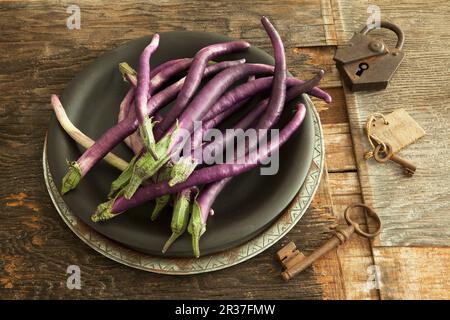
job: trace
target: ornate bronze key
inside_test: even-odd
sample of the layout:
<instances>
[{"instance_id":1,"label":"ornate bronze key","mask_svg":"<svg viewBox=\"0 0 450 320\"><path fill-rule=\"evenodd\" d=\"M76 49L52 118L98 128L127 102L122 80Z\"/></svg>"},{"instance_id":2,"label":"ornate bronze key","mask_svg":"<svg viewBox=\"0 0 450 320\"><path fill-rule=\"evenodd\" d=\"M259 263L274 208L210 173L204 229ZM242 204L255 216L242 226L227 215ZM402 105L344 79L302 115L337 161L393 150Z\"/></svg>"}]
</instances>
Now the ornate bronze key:
<instances>
[{"instance_id":1,"label":"ornate bronze key","mask_svg":"<svg viewBox=\"0 0 450 320\"><path fill-rule=\"evenodd\" d=\"M393 153L392 148L390 144L386 143L385 145L387 150L382 150L383 146L380 144L377 145L374 152L374 156L375 160L381 163L385 163L389 160L393 161L400 165L404 167L407 174L411 176L415 173L416 169L416 167L413 163L394 154Z\"/></svg>"},{"instance_id":2,"label":"ornate bronze key","mask_svg":"<svg viewBox=\"0 0 450 320\"><path fill-rule=\"evenodd\" d=\"M344 211L345 219L348 225L344 227L337 228L333 237L310 255L306 257L298 250L293 242L291 242L277 252L278 258L286 269L282 274L282 276L285 280L289 280L296 275L310 266L318 259L332 250L345 243L351 236L355 232L364 237L373 238L379 234L381 230L381 220L372 208L363 204L352 204ZM377 221L377 229L373 232L364 232L358 223L351 219L350 212L357 207L365 208L368 215Z\"/></svg>"}]
</instances>

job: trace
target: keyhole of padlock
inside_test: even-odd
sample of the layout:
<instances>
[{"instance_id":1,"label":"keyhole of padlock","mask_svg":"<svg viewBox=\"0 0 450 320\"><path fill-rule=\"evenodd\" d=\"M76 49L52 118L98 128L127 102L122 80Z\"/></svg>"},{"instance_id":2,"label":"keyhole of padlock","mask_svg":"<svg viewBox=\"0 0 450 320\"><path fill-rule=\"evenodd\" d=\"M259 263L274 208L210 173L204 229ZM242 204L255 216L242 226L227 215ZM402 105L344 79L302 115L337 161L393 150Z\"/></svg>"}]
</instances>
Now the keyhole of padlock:
<instances>
[{"instance_id":1,"label":"keyhole of padlock","mask_svg":"<svg viewBox=\"0 0 450 320\"><path fill-rule=\"evenodd\" d=\"M370 67L369 66L367 63L363 62L364 63L360 63L358 67L359 67L359 68L356 73L357 76L361 76L365 70L366 70Z\"/></svg>"}]
</instances>

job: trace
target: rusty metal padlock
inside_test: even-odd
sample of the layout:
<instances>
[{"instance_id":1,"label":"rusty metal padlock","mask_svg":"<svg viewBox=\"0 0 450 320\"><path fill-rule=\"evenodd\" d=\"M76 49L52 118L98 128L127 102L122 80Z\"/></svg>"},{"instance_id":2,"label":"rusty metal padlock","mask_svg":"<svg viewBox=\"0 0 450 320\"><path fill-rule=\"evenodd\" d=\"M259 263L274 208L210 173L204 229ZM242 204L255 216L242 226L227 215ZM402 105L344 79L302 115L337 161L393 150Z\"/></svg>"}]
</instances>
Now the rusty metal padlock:
<instances>
[{"instance_id":1,"label":"rusty metal padlock","mask_svg":"<svg viewBox=\"0 0 450 320\"><path fill-rule=\"evenodd\" d=\"M388 48L382 40L377 40L367 34L375 27L364 27L360 32L355 34L349 42L349 46L337 49L334 57L337 67L351 91L378 90L386 88L390 80L404 58L404 52L401 51L404 43L404 34L400 28L394 24L386 21L381 21L380 27L391 30L397 35L397 43L395 48Z\"/></svg>"}]
</instances>

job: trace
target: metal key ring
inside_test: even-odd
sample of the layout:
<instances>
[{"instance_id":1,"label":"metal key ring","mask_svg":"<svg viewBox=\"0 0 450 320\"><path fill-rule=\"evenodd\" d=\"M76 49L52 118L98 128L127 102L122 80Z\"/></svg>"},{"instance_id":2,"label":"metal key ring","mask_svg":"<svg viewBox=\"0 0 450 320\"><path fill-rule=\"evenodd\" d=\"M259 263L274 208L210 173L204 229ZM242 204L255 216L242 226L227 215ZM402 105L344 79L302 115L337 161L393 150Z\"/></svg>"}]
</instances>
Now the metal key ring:
<instances>
[{"instance_id":1,"label":"metal key ring","mask_svg":"<svg viewBox=\"0 0 450 320\"><path fill-rule=\"evenodd\" d=\"M384 149L383 145L379 144L376 146L373 155L375 160L380 163L384 163L388 161L390 161L389 160L393 154L392 146L390 144L386 143L385 142L386 150L382 150L383 147ZM380 153L384 153L386 155L384 156L380 156Z\"/></svg>"},{"instance_id":2,"label":"metal key ring","mask_svg":"<svg viewBox=\"0 0 450 320\"><path fill-rule=\"evenodd\" d=\"M380 234L382 226L381 220L380 219L376 212L370 207L364 204L352 204L346 208L345 213L344 212L345 219L349 225L351 225L355 228L355 232L360 235L369 238L373 238ZM355 208L360 207L365 209L368 215L374 219L375 219L378 226L376 230L374 232L370 233L369 233L362 231L359 224L351 219L350 214L351 210Z\"/></svg>"}]
</instances>

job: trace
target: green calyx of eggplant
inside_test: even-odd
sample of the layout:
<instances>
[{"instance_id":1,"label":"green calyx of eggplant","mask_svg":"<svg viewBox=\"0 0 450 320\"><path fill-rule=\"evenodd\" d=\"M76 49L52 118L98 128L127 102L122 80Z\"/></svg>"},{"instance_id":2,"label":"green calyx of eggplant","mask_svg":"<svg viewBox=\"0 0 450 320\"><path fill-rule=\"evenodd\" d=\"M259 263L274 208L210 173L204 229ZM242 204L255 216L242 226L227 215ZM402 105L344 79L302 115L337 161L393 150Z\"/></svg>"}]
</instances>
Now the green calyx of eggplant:
<instances>
[{"instance_id":1,"label":"green calyx of eggplant","mask_svg":"<svg viewBox=\"0 0 450 320\"><path fill-rule=\"evenodd\" d=\"M123 63L119 63L119 70L121 73L124 81L127 81L127 79L125 75L128 74L134 77L137 77L137 72L126 62L121 62Z\"/></svg>"},{"instance_id":2,"label":"green calyx of eggplant","mask_svg":"<svg viewBox=\"0 0 450 320\"><path fill-rule=\"evenodd\" d=\"M162 210L166 207L169 202L171 198L171 195L165 195L155 199L155 206L151 215L151 220L153 221L157 219ZM166 166L161 169L158 173L157 180L157 182L165 181L169 179L170 178L170 174L171 168L166 165Z\"/></svg>"},{"instance_id":3,"label":"green calyx of eggplant","mask_svg":"<svg viewBox=\"0 0 450 320\"><path fill-rule=\"evenodd\" d=\"M155 139L153 133L153 129L156 122L153 122L151 118L146 117L143 124L139 127L139 132L146 150L152 155L155 160L158 160L158 155L156 151L156 144Z\"/></svg>"},{"instance_id":4,"label":"green calyx of eggplant","mask_svg":"<svg viewBox=\"0 0 450 320\"><path fill-rule=\"evenodd\" d=\"M81 169L80 168L77 162L68 162L69 168L68 172L66 174L63 178L62 182L61 193L64 194L71 190L76 188L76 187L79 183L82 177Z\"/></svg>"},{"instance_id":5,"label":"green calyx of eggplant","mask_svg":"<svg viewBox=\"0 0 450 320\"><path fill-rule=\"evenodd\" d=\"M177 130L175 130L171 135L167 135L158 142L155 146L155 152L157 156L157 160L148 151L143 154L136 162L133 167L133 171L132 175L128 184L124 189L124 195L126 199L130 199L134 194L141 184L146 180L155 175L162 166L167 163L170 157L169 154L169 150L172 138L176 134Z\"/></svg>"},{"instance_id":6,"label":"green calyx of eggplant","mask_svg":"<svg viewBox=\"0 0 450 320\"><path fill-rule=\"evenodd\" d=\"M135 155L129 163L126 169L112 182L109 194L108 193L108 198L113 198L115 194L121 190L122 188L128 184L131 178L133 171L133 167L139 156L140 155Z\"/></svg>"},{"instance_id":7,"label":"green calyx of eggplant","mask_svg":"<svg viewBox=\"0 0 450 320\"><path fill-rule=\"evenodd\" d=\"M189 157L181 157L173 166L170 175L169 186L173 186L179 183L186 181L195 169L197 167L198 163L193 158Z\"/></svg>"},{"instance_id":8,"label":"green calyx of eggplant","mask_svg":"<svg viewBox=\"0 0 450 320\"><path fill-rule=\"evenodd\" d=\"M194 201L192 209L191 217L189 222L187 230L191 234L192 238L192 243L193 251L196 258L200 257L199 241L201 236L205 233L206 229L206 224L202 222L201 215L201 210L199 204L195 201Z\"/></svg>"},{"instance_id":9,"label":"green calyx of eggplant","mask_svg":"<svg viewBox=\"0 0 450 320\"><path fill-rule=\"evenodd\" d=\"M91 217L92 222L99 222L108 220L114 217L114 215L111 211L112 207L114 203L115 199L111 199L103 203L98 206L95 212Z\"/></svg>"},{"instance_id":10,"label":"green calyx of eggplant","mask_svg":"<svg viewBox=\"0 0 450 320\"><path fill-rule=\"evenodd\" d=\"M187 227L189 220L189 216L191 205L191 193L187 192L186 194L182 193L177 198L174 206L172 218L171 225L172 234L163 247L162 252L165 253L170 247L176 239L184 233Z\"/></svg>"},{"instance_id":11,"label":"green calyx of eggplant","mask_svg":"<svg viewBox=\"0 0 450 320\"><path fill-rule=\"evenodd\" d=\"M91 216L91 220L94 222L99 222L108 220L112 218L121 213L121 211L117 214L112 213L112 208L115 202L118 197L122 196L123 192L124 191L119 191L115 196L115 197L105 202L100 204L96 209L95 213Z\"/></svg>"}]
</instances>

